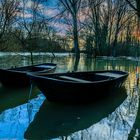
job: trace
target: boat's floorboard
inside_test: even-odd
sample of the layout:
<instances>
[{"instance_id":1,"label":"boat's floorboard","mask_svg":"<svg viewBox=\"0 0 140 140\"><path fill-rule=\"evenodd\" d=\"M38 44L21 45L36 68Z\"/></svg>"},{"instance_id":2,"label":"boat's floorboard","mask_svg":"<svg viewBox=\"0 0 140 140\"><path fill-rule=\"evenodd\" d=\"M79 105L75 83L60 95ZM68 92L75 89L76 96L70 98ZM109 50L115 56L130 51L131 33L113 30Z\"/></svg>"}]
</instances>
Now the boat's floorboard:
<instances>
[{"instance_id":1,"label":"boat's floorboard","mask_svg":"<svg viewBox=\"0 0 140 140\"><path fill-rule=\"evenodd\" d=\"M53 68L55 66L47 65L38 65L40 66L35 66L33 67L42 68Z\"/></svg>"},{"instance_id":2,"label":"boat's floorboard","mask_svg":"<svg viewBox=\"0 0 140 140\"><path fill-rule=\"evenodd\" d=\"M91 83L91 81L81 79L68 76L58 76L61 78L68 80L70 80L78 82L87 83Z\"/></svg>"},{"instance_id":3,"label":"boat's floorboard","mask_svg":"<svg viewBox=\"0 0 140 140\"><path fill-rule=\"evenodd\" d=\"M109 76L109 77L118 78L122 76L124 74L120 74L111 72L106 72L102 73L96 73L96 75Z\"/></svg>"}]
</instances>

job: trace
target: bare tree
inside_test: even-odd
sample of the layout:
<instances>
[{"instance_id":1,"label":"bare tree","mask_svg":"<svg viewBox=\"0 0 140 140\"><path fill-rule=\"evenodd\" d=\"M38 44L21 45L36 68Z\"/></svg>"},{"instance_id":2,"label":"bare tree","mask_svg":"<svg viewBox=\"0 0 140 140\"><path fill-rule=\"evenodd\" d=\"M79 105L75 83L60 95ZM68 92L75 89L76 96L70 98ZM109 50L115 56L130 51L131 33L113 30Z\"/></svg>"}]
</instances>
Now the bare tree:
<instances>
[{"instance_id":1,"label":"bare tree","mask_svg":"<svg viewBox=\"0 0 140 140\"><path fill-rule=\"evenodd\" d=\"M33 56L32 52L37 49L38 40L37 39L41 36L44 29L44 24L46 24L46 22L45 18L43 14L43 7L42 3L46 2L45 0L39 1L41 0L32 1L31 0L29 5L28 1L29 2L28 0L22 0L22 4L21 10L22 8L21 15L21 19L18 23L18 24L20 28L18 31L18 34L15 34L15 35L21 43L21 44L24 49L25 50L29 51L31 55L31 62L33 65Z\"/></svg>"},{"instance_id":2,"label":"bare tree","mask_svg":"<svg viewBox=\"0 0 140 140\"><path fill-rule=\"evenodd\" d=\"M130 0L126 0L126 1L130 6L136 13L138 18L138 20L137 20L137 37L139 37L140 36L140 0L131 0L131 1ZM139 40L138 38L137 39ZM138 41L139 42L139 41ZM139 44L139 43L138 44ZM139 45L138 46L139 46Z\"/></svg>"},{"instance_id":3,"label":"bare tree","mask_svg":"<svg viewBox=\"0 0 140 140\"><path fill-rule=\"evenodd\" d=\"M118 47L118 43L120 43L121 39L124 41L124 37L126 33L126 29L128 24L127 22L130 22L134 16L134 13L128 9L128 6L124 0L104 0L93 0L95 1L89 0L89 4L88 9L89 7L89 12L87 22L85 22L85 32L86 32L85 36L87 36L86 42L86 46L87 46L89 51L93 51L95 55L113 55L113 56L117 55L117 52L116 51ZM123 35L122 33L123 31Z\"/></svg>"},{"instance_id":4,"label":"bare tree","mask_svg":"<svg viewBox=\"0 0 140 140\"><path fill-rule=\"evenodd\" d=\"M99 54L100 52L100 47L101 43L100 45L101 41L100 43L101 33L101 22L100 24L101 17L100 19L101 12L100 7L100 3L102 3L102 0L95 0L94 2L91 0L89 0L89 4L90 12L91 15L90 15L93 27L92 27L94 34L94 39L95 45L94 47L96 51L98 51Z\"/></svg>"},{"instance_id":5,"label":"bare tree","mask_svg":"<svg viewBox=\"0 0 140 140\"><path fill-rule=\"evenodd\" d=\"M17 15L18 15L19 11L19 1L17 0L0 0L0 41L3 42L3 39L2 39L4 35L10 31L13 24L15 23Z\"/></svg>"},{"instance_id":6,"label":"bare tree","mask_svg":"<svg viewBox=\"0 0 140 140\"><path fill-rule=\"evenodd\" d=\"M72 19L72 27L73 33L73 37L74 43L73 41L74 46L74 50L76 54L79 54L80 51L79 48L78 31L78 14L80 10L81 6L81 0L59 0L59 5L62 9L63 17L65 13L66 15L67 13L67 17L68 16L71 21Z\"/></svg>"},{"instance_id":7,"label":"bare tree","mask_svg":"<svg viewBox=\"0 0 140 140\"><path fill-rule=\"evenodd\" d=\"M133 7L133 11L134 9L139 17L140 19L140 0L127 0L125 1L129 4L132 9Z\"/></svg>"},{"instance_id":8,"label":"bare tree","mask_svg":"<svg viewBox=\"0 0 140 140\"><path fill-rule=\"evenodd\" d=\"M127 16L126 17L127 12L127 8L126 4L124 0L120 1L121 0L117 0L115 4L116 5L115 10L116 11L115 16L115 29L114 27L115 31L114 29L115 33L114 31L114 37L112 45L112 53L110 53L114 56L116 56L116 52L115 49L117 42L119 33L122 29L123 26L125 22L123 21L125 20Z\"/></svg>"}]
</instances>

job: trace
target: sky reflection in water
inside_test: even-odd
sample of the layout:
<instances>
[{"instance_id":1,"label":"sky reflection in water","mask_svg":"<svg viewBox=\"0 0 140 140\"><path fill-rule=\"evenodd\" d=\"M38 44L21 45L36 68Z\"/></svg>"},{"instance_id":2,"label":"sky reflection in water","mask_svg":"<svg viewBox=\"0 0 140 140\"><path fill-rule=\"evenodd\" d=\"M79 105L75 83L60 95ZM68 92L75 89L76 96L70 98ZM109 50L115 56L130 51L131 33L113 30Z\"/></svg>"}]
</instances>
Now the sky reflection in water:
<instances>
[{"instance_id":1,"label":"sky reflection in water","mask_svg":"<svg viewBox=\"0 0 140 140\"><path fill-rule=\"evenodd\" d=\"M43 95L39 96L36 98L31 100L30 103L28 103L18 106L14 108L3 111L0 115L0 139L14 139L12 138L20 139L24 139L24 133L29 125L32 121L35 115L39 109L45 98Z\"/></svg>"},{"instance_id":2,"label":"sky reflection in water","mask_svg":"<svg viewBox=\"0 0 140 140\"><path fill-rule=\"evenodd\" d=\"M56 104L50 104L46 101L44 96L41 94L36 98L31 100L30 103L27 103L14 108L3 111L0 115L0 139L6 138L13 139L11 138L22 139L26 138L32 139L37 137L36 135L40 134L39 135L38 137L45 139L49 138L50 139L64 139L66 136L69 140L72 139L79 140L83 139L92 140L96 140L100 139L105 140L127 140L129 134L132 128L137 113L139 100L138 99L138 95L136 90L134 93L128 96L120 106L115 109L115 111L100 120L94 124L85 129L81 128L81 130L77 130L77 129L74 130L75 132L69 130L65 130L66 133L60 132L64 129L68 129L68 121L72 121L70 120L64 120L64 124L62 121L63 120L54 122L56 126L60 126L56 129L55 126L50 127L49 125L44 123L44 125L48 125L48 128L45 126L44 130L38 126L35 126L34 122L34 118L38 114L40 113L40 108L45 102L45 105L51 106L50 109L51 110L55 109L57 113ZM82 116L75 116L76 120L75 124L77 124L82 120ZM60 107L62 107L62 111L60 111L60 113L64 113L65 109L64 109L61 104ZM48 121L54 125L51 120L51 117L50 117ZM36 130L32 132L32 127L35 127ZM52 116L52 120L55 117L57 118L57 116L54 116ZM56 137L55 134L55 128L56 130ZM58 112L60 108L58 106ZM60 119L58 114L58 116L58 120ZM28 130L30 134L28 136ZM99 114L96 111L97 115ZM47 110L43 110L43 112L45 111ZM45 130L45 128L47 129L49 130ZM79 109L78 106L77 109ZM62 117L61 114L60 117ZM48 109L49 111L49 106ZM68 115L70 114L65 114ZM44 116L45 117L48 115ZM26 131L26 136L25 134Z\"/></svg>"},{"instance_id":3,"label":"sky reflection in water","mask_svg":"<svg viewBox=\"0 0 140 140\"><path fill-rule=\"evenodd\" d=\"M138 106L139 102L137 94L137 90L133 92L132 88L134 87L135 79L135 62L129 60L117 59L118 60L100 59L100 58L95 61L94 59L87 59L82 56L78 64L74 57L70 56L56 57L53 61L58 64L57 72L79 70L77 71L90 70L115 69L121 70L125 70L131 72L126 82L126 86L128 97L114 97L109 100L103 101L96 104L84 106L67 106L57 105L49 103L45 100L45 97L41 94L36 98L32 99L29 104L26 103L16 107L8 109L6 108L13 107L12 105L7 106L3 106L5 101L9 100L9 98L0 103L2 104L0 108L2 112L0 114L0 139L35 139L57 139L59 140L67 138L68 140L72 139L79 140L83 139L86 140L127 140L129 134L135 121L135 118L137 114ZM13 66L13 64L17 66L22 65L29 65L30 61L24 58L17 56L17 60L12 55L5 58L0 57L1 63L1 67L7 68ZM35 56L36 63L46 62L50 62L51 59L44 55L39 56ZM13 97L9 91L8 95ZM2 94L5 94L5 91L1 91ZM17 101L20 97L17 97ZM14 100L11 101L11 105ZM1 97L1 102L3 99ZM11 62L7 60L13 61ZM21 95L25 93L19 94Z\"/></svg>"},{"instance_id":4,"label":"sky reflection in water","mask_svg":"<svg viewBox=\"0 0 140 140\"><path fill-rule=\"evenodd\" d=\"M97 123L85 130L84 130L71 134L71 136L68 136L68 138L78 140L84 139L85 140L106 140L127 140L130 132L133 126L134 122L135 121L138 108L139 101L138 94L136 91L131 98L131 96L128 96L126 100L111 114L107 117L102 119L101 121Z\"/></svg>"}]
</instances>

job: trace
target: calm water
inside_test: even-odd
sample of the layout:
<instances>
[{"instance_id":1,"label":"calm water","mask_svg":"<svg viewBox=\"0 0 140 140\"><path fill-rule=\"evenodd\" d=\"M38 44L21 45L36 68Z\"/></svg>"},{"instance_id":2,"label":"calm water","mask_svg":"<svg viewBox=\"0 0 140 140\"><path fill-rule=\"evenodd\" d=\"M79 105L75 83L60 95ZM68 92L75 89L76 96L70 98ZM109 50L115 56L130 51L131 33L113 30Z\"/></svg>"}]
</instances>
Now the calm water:
<instances>
[{"instance_id":1,"label":"calm water","mask_svg":"<svg viewBox=\"0 0 140 140\"><path fill-rule=\"evenodd\" d=\"M124 70L129 72L129 76L126 81L123 88L116 92L115 96L111 96L100 101L88 104L57 104L48 102L41 92L35 87L30 98L29 97L30 89L6 89L1 84L0 89L0 139L31 139L42 140L46 139L59 140L116 140L139 139L140 121L139 96L139 88L135 86L136 80L135 75L135 71L137 62L131 58L110 58L104 57L95 59L91 58L87 58L82 55L78 61L75 57L71 55L67 54L56 54L56 56L53 60L51 54L39 53L41 54L34 54L34 62L36 63L53 62L57 64L56 72L77 71L83 71L98 70L109 69ZM17 66L30 65L30 55L27 53L24 54L0 53L0 68L9 68L12 66Z\"/></svg>"}]
</instances>

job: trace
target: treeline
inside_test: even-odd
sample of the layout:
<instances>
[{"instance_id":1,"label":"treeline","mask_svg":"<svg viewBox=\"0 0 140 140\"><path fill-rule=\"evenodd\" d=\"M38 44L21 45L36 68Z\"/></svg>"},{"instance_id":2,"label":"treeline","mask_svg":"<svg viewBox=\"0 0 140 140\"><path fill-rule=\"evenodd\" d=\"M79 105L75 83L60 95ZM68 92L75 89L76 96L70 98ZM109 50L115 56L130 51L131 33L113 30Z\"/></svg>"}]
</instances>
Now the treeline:
<instances>
[{"instance_id":1,"label":"treeline","mask_svg":"<svg viewBox=\"0 0 140 140\"><path fill-rule=\"evenodd\" d=\"M49 8L49 4L51 0L0 0L0 51L27 51L32 53L33 51L58 52L72 51L78 54L81 52L87 53L89 55L95 56L99 55L116 56L122 55L129 56L134 56L139 55L140 50L139 43L140 39L138 11L139 9L139 1L135 0L132 2L128 0L74 0L58 0L54 7Z\"/></svg>"}]
</instances>

